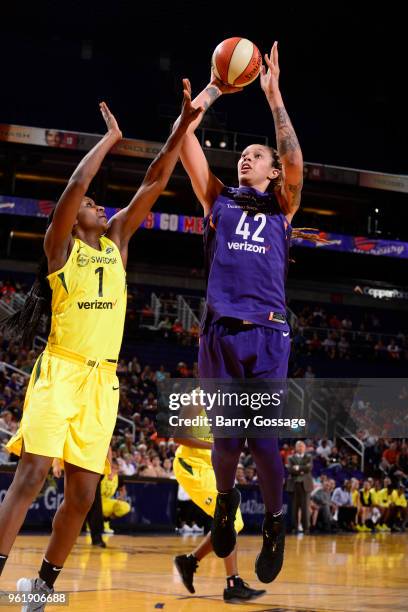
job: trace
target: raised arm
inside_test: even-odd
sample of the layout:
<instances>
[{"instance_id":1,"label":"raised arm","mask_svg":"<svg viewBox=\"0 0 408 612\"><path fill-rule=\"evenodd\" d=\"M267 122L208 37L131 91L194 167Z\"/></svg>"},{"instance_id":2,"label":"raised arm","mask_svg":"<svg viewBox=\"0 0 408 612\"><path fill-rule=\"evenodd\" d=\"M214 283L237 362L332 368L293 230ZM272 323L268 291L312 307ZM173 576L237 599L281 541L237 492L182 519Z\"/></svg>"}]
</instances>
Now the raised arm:
<instances>
[{"instance_id":1,"label":"raised arm","mask_svg":"<svg viewBox=\"0 0 408 612\"><path fill-rule=\"evenodd\" d=\"M126 264L128 243L133 234L141 224L161 193L165 188L172 173L180 154L182 141L190 124L195 120L202 111L200 107L193 106L191 102L191 87L188 79L183 79L183 101L180 119L160 152L151 164L140 187L128 206L120 211L111 218L106 235L117 244L121 252L124 263Z\"/></svg>"},{"instance_id":2,"label":"raised arm","mask_svg":"<svg viewBox=\"0 0 408 612\"><path fill-rule=\"evenodd\" d=\"M195 195L203 207L205 216L209 213L216 198L221 191L224 185L211 171L204 153L194 131L201 122L204 114L217 98L224 93L233 93L241 91L243 89L229 86L222 83L212 74L211 81L193 101L193 105L202 107L202 111L197 118L190 126L184 139L180 155L182 163L186 171L190 178Z\"/></svg>"},{"instance_id":3,"label":"raised arm","mask_svg":"<svg viewBox=\"0 0 408 612\"><path fill-rule=\"evenodd\" d=\"M268 70L263 65L260 79L262 88L265 94L273 115L279 156L282 164L282 185L279 200L281 207L290 223L300 205L301 193L303 182L303 158L300 146L295 131L285 108L279 87L279 76L278 47L276 41L271 50L270 56L265 55L265 60Z\"/></svg>"},{"instance_id":4,"label":"raised arm","mask_svg":"<svg viewBox=\"0 0 408 612\"><path fill-rule=\"evenodd\" d=\"M110 112L106 104L102 102L99 106L107 127L107 132L103 137L87 154L81 161L69 180L68 184L58 202L55 209L52 222L47 231L44 242L44 247L51 269L57 269L64 265L72 243L72 231L82 200L86 193L92 180L98 171L106 155L112 147L116 143L122 138L122 134L114 117Z\"/></svg>"}]
</instances>

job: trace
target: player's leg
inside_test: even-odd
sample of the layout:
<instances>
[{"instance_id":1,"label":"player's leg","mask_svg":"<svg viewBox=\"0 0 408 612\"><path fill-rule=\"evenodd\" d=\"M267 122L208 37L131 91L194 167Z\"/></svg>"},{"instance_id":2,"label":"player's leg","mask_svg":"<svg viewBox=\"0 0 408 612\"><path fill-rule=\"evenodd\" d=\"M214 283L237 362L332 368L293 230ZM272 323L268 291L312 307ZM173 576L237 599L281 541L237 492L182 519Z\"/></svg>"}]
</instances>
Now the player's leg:
<instances>
[{"instance_id":1,"label":"player's leg","mask_svg":"<svg viewBox=\"0 0 408 612\"><path fill-rule=\"evenodd\" d=\"M265 516L262 529L264 542L261 552L257 558L255 570L259 579L263 582L270 582L276 578L282 568L284 553L285 518L282 511L283 488L284 474L282 460L279 454L278 438L253 438L248 440L249 450L256 464L259 483L265 505ZM296 492L294 498L295 514L297 518Z\"/></svg>"},{"instance_id":2,"label":"player's leg","mask_svg":"<svg viewBox=\"0 0 408 612\"><path fill-rule=\"evenodd\" d=\"M97 487L100 478L100 474L89 471L81 467L67 463L65 463L65 478L64 499L54 517L51 537L46 551L45 556L55 567L62 567L72 548L80 532L86 516L90 509L94 500Z\"/></svg>"},{"instance_id":3,"label":"player's leg","mask_svg":"<svg viewBox=\"0 0 408 612\"><path fill-rule=\"evenodd\" d=\"M227 584L223 594L224 601L231 603L239 603L256 599L267 593L264 589L253 589L239 576L238 565L238 556L237 545L231 554L224 559L224 563L226 572L226 580Z\"/></svg>"},{"instance_id":4,"label":"player's leg","mask_svg":"<svg viewBox=\"0 0 408 612\"><path fill-rule=\"evenodd\" d=\"M113 518L115 502L117 500L103 496L102 499L102 503L103 525L103 532L106 534L114 534L114 530L110 527L110 519Z\"/></svg>"},{"instance_id":5,"label":"player's leg","mask_svg":"<svg viewBox=\"0 0 408 612\"><path fill-rule=\"evenodd\" d=\"M259 482L261 489L266 511L262 529L263 537L263 543L261 551L256 560L255 571L260 581L267 583L273 581L281 570L283 563L285 540L285 518L282 511L282 503L284 474L282 462L279 452L278 437L269 438L254 438L248 439L248 444L256 465ZM250 375L255 378L279 380L279 385L283 384L286 378L290 351L290 340L288 334L278 329L257 327L248 332L255 361L250 364ZM282 403L271 416L278 418L283 407ZM297 503L296 507L295 522L297 526Z\"/></svg>"},{"instance_id":6,"label":"player's leg","mask_svg":"<svg viewBox=\"0 0 408 612\"><path fill-rule=\"evenodd\" d=\"M94 500L96 488L101 475L65 462L64 468L65 476L64 500L54 516L52 533L39 573L39 577L34 579L22 578L17 582L17 590L33 594L48 595L53 593L53 586L63 567L64 563L76 541L88 512ZM38 612L42 611L45 607L39 607Z\"/></svg>"},{"instance_id":7,"label":"player's leg","mask_svg":"<svg viewBox=\"0 0 408 612\"><path fill-rule=\"evenodd\" d=\"M402 531L405 531L407 526L408 512L408 508L406 507L400 507L401 525Z\"/></svg>"},{"instance_id":8,"label":"player's leg","mask_svg":"<svg viewBox=\"0 0 408 612\"><path fill-rule=\"evenodd\" d=\"M131 511L131 507L129 503L123 500L119 500L115 499L114 503L110 517L112 519L120 518L124 516L130 512Z\"/></svg>"},{"instance_id":9,"label":"player's leg","mask_svg":"<svg viewBox=\"0 0 408 612\"><path fill-rule=\"evenodd\" d=\"M17 535L23 523L29 507L40 491L51 466L52 462L52 457L46 457L37 455L23 451L22 456L18 464L16 472L13 480L0 507L0 575L6 562L9 553Z\"/></svg>"},{"instance_id":10,"label":"player's leg","mask_svg":"<svg viewBox=\"0 0 408 612\"><path fill-rule=\"evenodd\" d=\"M106 543L103 541L102 536L104 529L104 525L102 507L102 501L101 492L100 481L99 481L96 489L94 501L89 511L86 519L89 525L91 536L92 543L94 546L98 546L102 548L106 548Z\"/></svg>"},{"instance_id":11,"label":"player's leg","mask_svg":"<svg viewBox=\"0 0 408 612\"><path fill-rule=\"evenodd\" d=\"M240 455L243 451L245 444L245 439L225 438L215 438L214 441L212 455L212 462L216 478L217 490L217 498L213 524L211 531L211 535L214 551L218 556L223 558L228 557L233 550L236 544L236 533L234 525L237 510L240 504L240 494L237 488L234 487L236 471Z\"/></svg>"},{"instance_id":12,"label":"player's leg","mask_svg":"<svg viewBox=\"0 0 408 612\"><path fill-rule=\"evenodd\" d=\"M177 457L174 463L174 470L177 480L189 495L194 503L210 516L214 516L216 509L217 488L214 471L209 464L203 463L201 467L191 466L191 471L186 471L186 460L183 467ZM264 595L265 591L252 589L240 578L238 570L237 552L236 548L224 559L227 581L227 587L224 591L224 600L232 602L248 601ZM193 578L199 563L203 558L213 551L211 540L210 532L189 555L180 555L175 558L175 564L185 586L190 592L194 594ZM237 533L241 531L243 527L242 514L238 508L234 526Z\"/></svg>"},{"instance_id":13,"label":"player's leg","mask_svg":"<svg viewBox=\"0 0 408 612\"><path fill-rule=\"evenodd\" d=\"M0 572L5 563L9 552L26 515L29 507L40 491L50 468L54 457L60 457L64 442L67 427L65 414L54 400L56 390L49 376L50 364L50 357L46 351L38 357L32 372L25 397L22 422L19 429L7 444L8 451L21 456L13 481L0 508Z\"/></svg>"},{"instance_id":14,"label":"player's leg","mask_svg":"<svg viewBox=\"0 0 408 612\"><path fill-rule=\"evenodd\" d=\"M234 486L237 465L245 444L245 438L236 438L228 439L215 437L212 454L212 462L216 478L218 494L213 524L211 532L214 551L218 556L224 558L231 554L236 544L236 534L234 528L234 522L237 509L240 503L240 493ZM199 353L199 364L200 384L205 390L205 382L201 379L219 379L230 380L234 378L240 379L244 378L244 369L240 359L243 348L239 335L236 331L229 328L227 324L221 320L209 326L200 340Z\"/></svg>"}]
</instances>

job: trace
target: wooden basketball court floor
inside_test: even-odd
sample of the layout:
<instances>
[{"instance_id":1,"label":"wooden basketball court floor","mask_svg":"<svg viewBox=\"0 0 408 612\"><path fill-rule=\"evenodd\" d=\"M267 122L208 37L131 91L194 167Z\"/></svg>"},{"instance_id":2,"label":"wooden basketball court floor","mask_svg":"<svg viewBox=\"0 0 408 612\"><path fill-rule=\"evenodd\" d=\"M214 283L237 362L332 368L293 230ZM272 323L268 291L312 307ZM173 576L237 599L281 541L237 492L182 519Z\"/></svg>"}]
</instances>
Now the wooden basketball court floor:
<instances>
[{"instance_id":1,"label":"wooden basketball court floor","mask_svg":"<svg viewBox=\"0 0 408 612\"><path fill-rule=\"evenodd\" d=\"M265 586L268 594L252 603L235 605L236 609L248 612L359 612L408 611L408 535L382 533L327 536L288 536L284 568L275 583ZM47 606L46 610L89 612L108 612L164 610L170 612L219 612L231 609L231 605L224 604L222 594L225 584L223 562L212 554L202 561L195 578L196 595L191 595L184 589L172 564L174 555L190 552L201 536L115 536L109 537L107 549L91 547L85 535L79 539L57 583L59 591L69 591L69 607ZM23 535L18 538L1 579L1 590L15 590L15 580L22 576L34 577L37 572L48 537ZM241 575L253 588L263 588L255 577L253 567L261 539L256 536L242 536L238 539L240 554L239 562Z\"/></svg>"}]
</instances>

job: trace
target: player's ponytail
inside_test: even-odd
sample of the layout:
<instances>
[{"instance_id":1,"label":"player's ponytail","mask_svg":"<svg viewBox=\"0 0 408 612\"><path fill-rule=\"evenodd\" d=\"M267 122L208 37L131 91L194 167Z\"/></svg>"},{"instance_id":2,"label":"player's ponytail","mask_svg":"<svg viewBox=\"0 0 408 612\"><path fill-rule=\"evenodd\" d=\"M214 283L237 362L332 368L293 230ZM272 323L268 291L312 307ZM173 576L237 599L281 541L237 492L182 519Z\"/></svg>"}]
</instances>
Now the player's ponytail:
<instances>
[{"instance_id":1,"label":"player's ponytail","mask_svg":"<svg viewBox=\"0 0 408 612\"><path fill-rule=\"evenodd\" d=\"M331 244L331 241L322 236L320 230L313 228L299 227L301 228L292 228L291 239L299 239L306 240L312 242L316 244Z\"/></svg>"},{"instance_id":2,"label":"player's ponytail","mask_svg":"<svg viewBox=\"0 0 408 612\"><path fill-rule=\"evenodd\" d=\"M0 318L0 329L4 334L6 338L11 338L15 341L21 342L24 345L31 345L40 323L41 318L45 315L47 319L47 328L49 325L51 310L51 305L52 293L47 279L48 269L48 262L45 253L39 262L36 278L31 288L21 309L17 311L11 316ZM49 216L47 222L47 229L52 221L53 211Z\"/></svg>"}]
</instances>

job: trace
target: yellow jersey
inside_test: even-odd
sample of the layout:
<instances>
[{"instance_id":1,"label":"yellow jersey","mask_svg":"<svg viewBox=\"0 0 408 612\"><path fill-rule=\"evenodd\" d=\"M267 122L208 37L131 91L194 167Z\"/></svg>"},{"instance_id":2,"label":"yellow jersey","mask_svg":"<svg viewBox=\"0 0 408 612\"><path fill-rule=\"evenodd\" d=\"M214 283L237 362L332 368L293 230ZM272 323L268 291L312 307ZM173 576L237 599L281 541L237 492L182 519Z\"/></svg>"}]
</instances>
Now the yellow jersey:
<instances>
[{"instance_id":1,"label":"yellow jersey","mask_svg":"<svg viewBox=\"0 0 408 612\"><path fill-rule=\"evenodd\" d=\"M93 357L99 360L117 360L122 341L127 302L126 275L119 249L113 241L103 236L100 239L100 252L75 237L73 248L64 266L47 276L52 292L52 315L51 328L48 340L49 344L67 349L87 357Z\"/></svg>"},{"instance_id":2,"label":"yellow jersey","mask_svg":"<svg viewBox=\"0 0 408 612\"><path fill-rule=\"evenodd\" d=\"M375 488L371 488L370 490L372 502L373 505L378 506L383 506L383 489L377 490Z\"/></svg>"},{"instance_id":3,"label":"yellow jersey","mask_svg":"<svg viewBox=\"0 0 408 612\"><path fill-rule=\"evenodd\" d=\"M358 506L360 501L359 496L359 492L358 490L354 490L351 492L352 504L352 505L356 507Z\"/></svg>"},{"instance_id":4,"label":"yellow jersey","mask_svg":"<svg viewBox=\"0 0 408 612\"><path fill-rule=\"evenodd\" d=\"M360 500L363 506L368 507L374 504L373 499L373 493L374 489L366 490L363 487L360 491Z\"/></svg>"},{"instance_id":5,"label":"yellow jersey","mask_svg":"<svg viewBox=\"0 0 408 612\"><path fill-rule=\"evenodd\" d=\"M212 466L211 459L211 449L204 449L194 448L180 444L176 451L176 457L184 459L190 463L195 461L204 462ZM213 443L213 438L209 424L203 424L201 425L191 427L191 437ZM204 418L208 416L204 409L198 416Z\"/></svg>"},{"instance_id":6,"label":"yellow jersey","mask_svg":"<svg viewBox=\"0 0 408 612\"><path fill-rule=\"evenodd\" d=\"M119 483L119 479L116 473L111 480L106 474L101 482L101 496L104 498L112 498L116 492L118 488Z\"/></svg>"},{"instance_id":7,"label":"yellow jersey","mask_svg":"<svg viewBox=\"0 0 408 612\"><path fill-rule=\"evenodd\" d=\"M408 505L408 503L404 492L398 493L400 492L396 489L392 491L391 498L392 503L393 503L397 506L406 508Z\"/></svg>"},{"instance_id":8,"label":"yellow jersey","mask_svg":"<svg viewBox=\"0 0 408 612\"><path fill-rule=\"evenodd\" d=\"M392 494L393 490L390 494L388 491L388 487L384 487L380 492L380 505L384 507L389 507L392 501Z\"/></svg>"}]
</instances>

